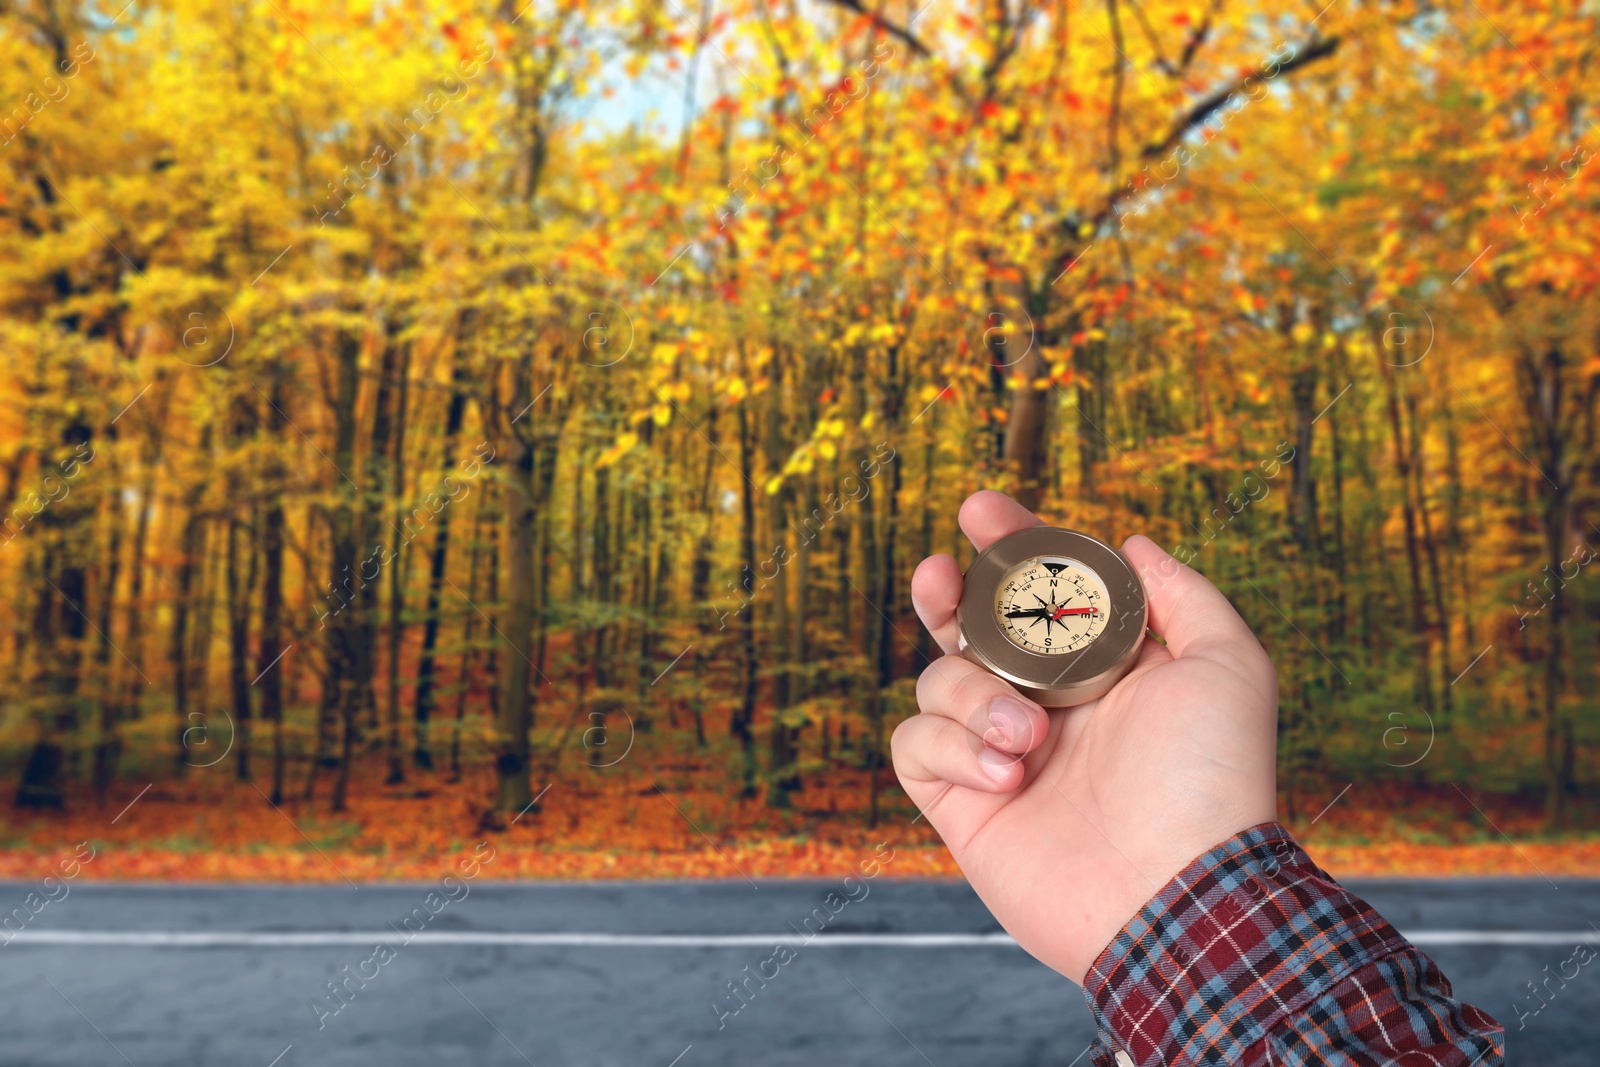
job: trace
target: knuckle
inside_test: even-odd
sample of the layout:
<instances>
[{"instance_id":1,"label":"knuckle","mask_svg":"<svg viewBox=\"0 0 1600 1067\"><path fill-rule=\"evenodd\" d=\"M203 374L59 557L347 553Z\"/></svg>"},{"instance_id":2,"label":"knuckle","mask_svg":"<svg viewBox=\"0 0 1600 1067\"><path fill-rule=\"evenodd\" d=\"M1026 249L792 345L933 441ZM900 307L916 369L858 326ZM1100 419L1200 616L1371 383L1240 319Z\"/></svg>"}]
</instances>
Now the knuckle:
<instances>
[{"instance_id":1,"label":"knuckle","mask_svg":"<svg viewBox=\"0 0 1600 1067\"><path fill-rule=\"evenodd\" d=\"M895 727L890 737L891 752L898 756L900 752L913 742L912 732L914 728L912 724L919 721L914 717L904 720Z\"/></svg>"},{"instance_id":2,"label":"knuckle","mask_svg":"<svg viewBox=\"0 0 1600 1067\"><path fill-rule=\"evenodd\" d=\"M950 709L953 714L961 716L976 712L991 699L1005 688L999 679L974 665L974 669L955 679L950 687L949 698Z\"/></svg>"},{"instance_id":3,"label":"knuckle","mask_svg":"<svg viewBox=\"0 0 1600 1067\"><path fill-rule=\"evenodd\" d=\"M951 686L967 661L957 654L951 653L943 656L933 662L917 677L916 692L919 708L926 712L937 706L941 698L941 694Z\"/></svg>"},{"instance_id":4,"label":"knuckle","mask_svg":"<svg viewBox=\"0 0 1600 1067\"><path fill-rule=\"evenodd\" d=\"M918 677L915 684L915 694L919 709L926 712L936 681L936 676L943 659L932 662Z\"/></svg>"},{"instance_id":5,"label":"knuckle","mask_svg":"<svg viewBox=\"0 0 1600 1067\"><path fill-rule=\"evenodd\" d=\"M913 740L905 729L904 723L892 733L890 740L890 750L891 760L898 773L912 769L916 761L912 758Z\"/></svg>"}]
</instances>

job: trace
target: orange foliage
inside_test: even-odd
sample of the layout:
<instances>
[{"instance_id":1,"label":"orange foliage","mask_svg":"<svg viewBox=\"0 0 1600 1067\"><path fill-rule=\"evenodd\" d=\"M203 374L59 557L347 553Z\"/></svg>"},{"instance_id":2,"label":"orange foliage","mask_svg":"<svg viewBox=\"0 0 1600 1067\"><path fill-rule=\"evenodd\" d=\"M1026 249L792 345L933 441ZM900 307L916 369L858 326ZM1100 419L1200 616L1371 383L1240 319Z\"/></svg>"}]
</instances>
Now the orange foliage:
<instances>
[{"instance_id":1,"label":"orange foliage","mask_svg":"<svg viewBox=\"0 0 1600 1067\"><path fill-rule=\"evenodd\" d=\"M99 809L40 815L11 812L11 846L0 851L0 878L34 879L79 841L89 840L98 852L81 876L97 880L322 883L427 880L447 869L488 837L499 853L484 877L511 880L833 877L885 841L897 850L891 877L963 877L937 836L898 794L877 831L863 827L864 773L839 769L807 786L793 812L774 813L758 801L739 802L703 768L694 767L679 786L665 780L659 792L646 774L576 770L545 792L539 807L502 830L482 828L476 794L491 788L491 769L476 770L455 790L383 787L376 772L352 790L351 808L333 818L314 805L291 801L274 811L251 786L216 776L156 784L136 800L130 787ZM1469 831L1471 809L1454 790L1427 791L1362 787L1308 827L1309 813L1294 821L1297 832L1315 861L1337 877L1491 875L1600 876L1600 839L1528 841L1540 822L1536 806L1490 811L1494 824L1521 838L1513 843L1491 830Z\"/></svg>"}]
</instances>

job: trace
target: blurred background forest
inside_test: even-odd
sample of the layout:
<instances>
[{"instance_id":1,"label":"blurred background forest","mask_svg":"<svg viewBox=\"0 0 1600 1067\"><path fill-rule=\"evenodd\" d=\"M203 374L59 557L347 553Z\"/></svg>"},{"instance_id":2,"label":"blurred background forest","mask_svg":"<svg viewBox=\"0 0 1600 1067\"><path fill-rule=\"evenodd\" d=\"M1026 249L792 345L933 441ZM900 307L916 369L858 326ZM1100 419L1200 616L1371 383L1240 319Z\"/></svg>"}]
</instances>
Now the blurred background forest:
<instances>
[{"instance_id":1,"label":"blurred background forest","mask_svg":"<svg viewBox=\"0 0 1600 1067\"><path fill-rule=\"evenodd\" d=\"M1280 786L1285 820L1355 869L1600 867L1595 834L1600 583L1593 560L1600 470L1600 306L1594 118L1600 9L1589 3L1164 0L700 0L302 5L295 0L0 0L0 604L6 870L86 837L103 843L97 874L319 878L404 873L489 831L527 843L499 874L800 873L869 838L929 846L899 871L952 869L885 766L886 740L934 649L909 606L909 574L929 552L972 558L953 517L973 489L1004 488L1055 521L1113 541L1145 531L1221 585L1261 635L1281 672Z\"/></svg>"}]
</instances>

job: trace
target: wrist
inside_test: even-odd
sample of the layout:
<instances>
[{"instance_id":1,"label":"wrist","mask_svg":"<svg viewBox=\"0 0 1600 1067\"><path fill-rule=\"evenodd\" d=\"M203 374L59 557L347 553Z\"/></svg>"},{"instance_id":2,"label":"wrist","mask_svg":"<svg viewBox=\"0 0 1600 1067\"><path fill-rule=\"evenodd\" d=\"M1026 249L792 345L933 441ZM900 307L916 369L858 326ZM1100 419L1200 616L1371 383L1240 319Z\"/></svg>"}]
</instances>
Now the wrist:
<instances>
[{"instance_id":1,"label":"wrist","mask_svg":"<svg viewBox=\"0 0 1600 1067\"><path fill-rule=\"evenodd\" d=\"M1402 937L1377 914L1314 865L1282 825L1267 823L1242 831L1205 852L1178 872L1116 935L1091 965L1082 983L1103 1042L1126 1051L1134 1063L1185 1062L1186 1049L1197 1040L1235 1062L1277 1022L1300 1011L1355 970L1406 945ZM1192 1024L1198 1007L1216 1021L1198 1038Z\"/></svg>"},{"instance_id":2,"label":"wrist","mask_svg":"<svg viewBox=\"0 0 1600 1067\"><path fill-rule=\"evenodd\" d=\"M1275 823L1275 805L1254 804L1228 812L1216 810L1198 819L1193 812L1172 825L1158 825L1141 846L1118 849L1125 877L1102 890L1104 905L1091 913L1100 919L1094 923L1095 935L1084 940L1087 953L1073 962L1073 969L1065 975L1087 989L1093 967L1115 946L1118 937L1150 909L1160 909L1163 893L1170 890L1175 879L1246 833Z\"/></svg>"}]
</instances>

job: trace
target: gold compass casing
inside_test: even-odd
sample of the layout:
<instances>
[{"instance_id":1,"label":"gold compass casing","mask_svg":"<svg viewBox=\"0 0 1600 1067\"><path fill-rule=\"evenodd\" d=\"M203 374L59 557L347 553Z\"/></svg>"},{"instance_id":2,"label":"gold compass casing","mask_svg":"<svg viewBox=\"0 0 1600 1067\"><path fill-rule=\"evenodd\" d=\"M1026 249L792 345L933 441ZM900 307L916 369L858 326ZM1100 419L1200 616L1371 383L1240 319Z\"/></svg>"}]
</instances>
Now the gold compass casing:
<instances>
[{"instance_id":1,"label":"gold compass casing","mask_svg":"<svg viewBox=\"0 0 1600 1067\"><path fill-rule=\"evenodd\" d=\"M963 592L957 611L962 655L1014 685L1022 694L1048 708L1078 705L1103 695L1131 670L1139 655L1148 622L1148 603L1137 573L1119 552L1087 534L1055 527L1036 526L1002 537L981 552L965 574ZM1079 651L1063 654L1041 654L1021 647L1004 634L996 609L997 593L1006 576L1025 562L1048 555L1075 561L1100 579L1110 600L1106 626L1101 635Z\"/></svg>"}]
</instances>

